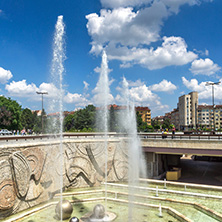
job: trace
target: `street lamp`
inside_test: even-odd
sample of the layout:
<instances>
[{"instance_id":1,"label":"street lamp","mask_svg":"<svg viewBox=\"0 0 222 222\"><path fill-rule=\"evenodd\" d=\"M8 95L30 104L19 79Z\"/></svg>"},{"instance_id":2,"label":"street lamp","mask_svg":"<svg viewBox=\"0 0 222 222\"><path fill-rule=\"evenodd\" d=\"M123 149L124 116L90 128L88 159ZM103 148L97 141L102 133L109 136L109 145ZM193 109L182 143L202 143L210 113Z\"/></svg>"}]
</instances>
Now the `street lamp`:
<instances>
[{"instance_id":1,"label":"street lamp","mask_svg":"<svg viewBox=\"0 0 222 222\"><path fill-rule=\"evenodd\" d=\"M48 92L44 91L40 92L42 91L38 91L35 93L42 95L42 110L41 117L42 115L41 119L42 118L41 122L42 120L42 134L43 132L43 96L44 94L48 94Z\"/></svg>"},{"instance_id":2,"label":"street lamp","mask_svg":"<svg viewBox=\"0 0 222 222\"><path fill-rule=\"evenodd\" d=\"M207 86L211 85L212 87L212 98L213 112L213 126L215 132L215 114L214 110L215 106L214 101L214 85L218 85L222 82L218 81L220 82L206 82L205 86L206 85Z\"/></svg>"}]
</instances>

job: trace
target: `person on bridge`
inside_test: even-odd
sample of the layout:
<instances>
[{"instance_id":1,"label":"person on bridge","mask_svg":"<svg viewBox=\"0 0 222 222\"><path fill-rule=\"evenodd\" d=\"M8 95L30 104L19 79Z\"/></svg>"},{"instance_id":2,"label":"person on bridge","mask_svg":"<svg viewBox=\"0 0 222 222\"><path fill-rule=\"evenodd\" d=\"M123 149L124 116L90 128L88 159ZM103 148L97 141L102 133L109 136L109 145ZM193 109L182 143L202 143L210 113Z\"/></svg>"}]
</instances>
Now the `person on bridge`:
<instances>
[{"instance_id":1,"label":"person on bridge","mask_svg":"<svg viewBox=\"0 0 222 222\"><path fill-rule=\"evenodd\" d=\"M176 130L174 126L172 129L172 140L174 138L175 132Z\"/></svg>"}]
</instances>

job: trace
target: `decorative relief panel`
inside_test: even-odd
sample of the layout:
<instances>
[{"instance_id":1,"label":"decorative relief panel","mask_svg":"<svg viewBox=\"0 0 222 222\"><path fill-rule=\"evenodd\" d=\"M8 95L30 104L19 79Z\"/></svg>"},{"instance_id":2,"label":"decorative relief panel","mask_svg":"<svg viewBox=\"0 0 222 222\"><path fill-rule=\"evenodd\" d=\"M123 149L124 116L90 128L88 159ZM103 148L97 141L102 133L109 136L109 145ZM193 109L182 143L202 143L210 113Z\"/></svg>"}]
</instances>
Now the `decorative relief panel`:
<instances>
[{"instance_id":1,"label":"decorative relief panel","mask_svg":"<svg viewBox=\"0 0 222 222\"><path fill-rule=\"evenodd\" d=\"M61 187L61 183L58 182L62 175L64 188L71 186L75 187L92 186L100 185L104 181L106 168L105 165L105 161L107 161L107 171L108 181L115 181L127 179L127 171L128 167L127 158L127 151L122 146L123 144L116 142L106 144L102 141L96 142L80 142L76 143L66 142L63 143L63 154L58 153L60 149L58 144L50 145L38 146L22 149L20 146L18 149L14 148L10 151L0 153L0 218L3 218L9 215L40 203L47 200L55 195ZM61 163L63 163L63 171L61 174ZM105 157L106 152L109 154Z\"/></svg>"}]
</instances>

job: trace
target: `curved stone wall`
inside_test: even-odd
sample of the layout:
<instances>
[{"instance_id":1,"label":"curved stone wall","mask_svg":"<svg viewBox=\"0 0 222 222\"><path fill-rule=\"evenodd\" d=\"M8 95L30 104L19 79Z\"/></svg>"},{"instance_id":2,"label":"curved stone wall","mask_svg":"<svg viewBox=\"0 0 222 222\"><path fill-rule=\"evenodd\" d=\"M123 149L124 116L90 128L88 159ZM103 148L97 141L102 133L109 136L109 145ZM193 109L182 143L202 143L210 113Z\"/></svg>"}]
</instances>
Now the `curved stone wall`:
<instances>
[{"instance_id":1,"label":"curved stone wall","mask_svg":"<svg viewBox=\"0 0 222 222\"><path fill-rule=\"evenodd\" d=\"M103 140L96 139L90 140L64 140L62 144L63 154L60 153L61 147L60 141L46 142L40 142L33 144L6 145L0 149L0 219L51 199L55 194L61 190L61 185L64 189L71 186L74 187L99 186L105 179L105 152L106 146ZM107 146L108 154L107 169L108 181L122 181L127 179L128 165L127 147L125 140L109 140ZM63 179L61 184L61 175Z\"/></svg>"}]
</instances>

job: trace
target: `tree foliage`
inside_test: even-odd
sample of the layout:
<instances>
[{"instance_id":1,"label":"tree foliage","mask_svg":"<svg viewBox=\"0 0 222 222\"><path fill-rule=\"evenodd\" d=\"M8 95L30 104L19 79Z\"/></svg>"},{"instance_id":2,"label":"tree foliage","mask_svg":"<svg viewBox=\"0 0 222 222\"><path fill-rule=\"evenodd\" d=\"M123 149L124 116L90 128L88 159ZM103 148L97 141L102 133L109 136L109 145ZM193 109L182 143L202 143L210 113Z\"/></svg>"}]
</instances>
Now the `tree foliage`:
<instances>
[{"instance_id":1,"label":"tree foliage","mask_svg":"<svg viewBox=\"0 0 222 222\"><path fill-rule=\"evenodd\" d=\"M15 101L10 98L7 98L3 96L0 96L0 128L5 128L11 130L19 130L22 128L21 121L21 114L22 110L20 105Z\"/></svg>"},{"instance_id":2,"label":"tree foliage","mask_svg":"<svg viewBox=\"0 0 222 222\"><path fill-rule=\"evenodd\" d=\"M34 116L31 110L27 108L26 107L23 111L22 109L21 118L21 123L23 128L28 129L33 129L34 125Z\"/></svg>"},{"instance_id":3,"label":"tree foliage","mask_svg":"<svg viewBox=\"0 0 222 222\"><path fill-rule=\"evenodd\" d=\"M170 129L170 124L171 126L170 119L169 118L165 118L163 122L162 128L165 129Z\"/></svg>"},{"instance_id":4,"label":"tree foliage","mask_svg":"<svg viewBox=\"0 0 222 222\"><path fill-rule=\"evenodd\" d=\"M96 110L95 106L91 105L89 105L83 109L81 109L77 111L73 114L71 114L65 117L64 121L64 125L65 131L92 131L95 127L95 118Z\"/></svg>"},{"instance_id":5,"label":"tree foliage","mask_svg":"<svg viewBox=\"0 0 222 222\"><path fill-rule=\"evenodd\" d=\"M117 117L117 113L115 111L113 106L111 106L109 112L109 130L110 132L114 132L118 131Z\"/></svg>"},{"instance_id":6,"label":"tree foliage","mask_svg":"<svg viewBox=\"0 0 222 222\"><path fill-rule=\"evenodd\" d=\"M151 124L155 130L161 129L160 128L160 124L158 120L151 120Z\"/></svg>"},{"instance_id":7,"label":"tree foliage","mask_svg":"<svg viewBox=\"0 0 222 222\"><path fill-rule=\"evenodd\" d=\"M148 132L153 131L153 126L151 125L149 125L145 122L143 122L142 118L138 111L136 112L137 126L137 131L140 132Z\"/></svg>"}]
</instances>

